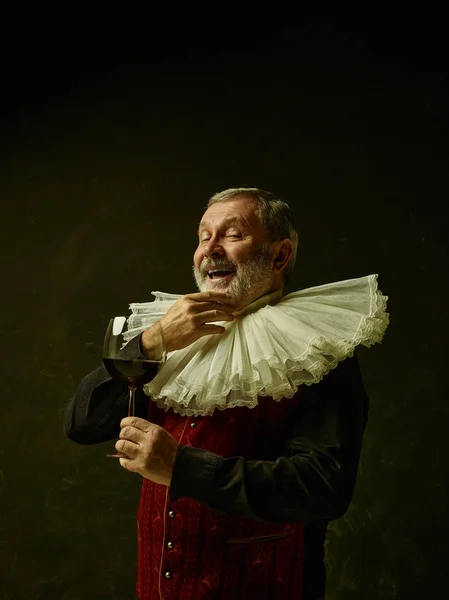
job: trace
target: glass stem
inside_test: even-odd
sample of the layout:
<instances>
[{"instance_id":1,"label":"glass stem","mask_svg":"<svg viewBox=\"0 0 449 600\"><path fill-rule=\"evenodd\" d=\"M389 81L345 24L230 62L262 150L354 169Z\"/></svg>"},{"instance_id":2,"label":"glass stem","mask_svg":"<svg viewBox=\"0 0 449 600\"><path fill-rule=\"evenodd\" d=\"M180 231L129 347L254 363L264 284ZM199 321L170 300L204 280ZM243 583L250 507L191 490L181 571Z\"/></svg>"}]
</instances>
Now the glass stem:
<instances>
[{"instance_id":1,"label":"glass stem","mask_svg":"<svg viewBox=\"0 0 449 600\"><path fill-rule=\"evenodd\" d=\"M135 414L135 390L137 389L135 386L129 385L129 394L128 413L128 417L130 416L134 416Z\"/></svg>"}]
</instances>

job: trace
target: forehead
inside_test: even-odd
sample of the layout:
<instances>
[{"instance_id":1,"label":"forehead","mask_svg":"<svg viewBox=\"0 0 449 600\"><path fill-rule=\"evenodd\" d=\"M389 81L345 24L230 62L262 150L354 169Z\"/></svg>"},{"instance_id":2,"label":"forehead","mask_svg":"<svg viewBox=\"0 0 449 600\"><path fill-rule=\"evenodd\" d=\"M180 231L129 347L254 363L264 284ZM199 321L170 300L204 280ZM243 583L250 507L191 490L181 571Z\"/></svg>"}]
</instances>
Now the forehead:
<instances>
[{"instance_id":1,"label":"forehead","mask_svg":"<svg viewBox=\"0 0 449 600\"><path fill-rule=\"evenodd\" d=\"M262 227L259 218L256 213L256 204L251 198L243 197L222 202L218 202L209 207L204 213L200 223L200 227L219 226L228 222L236 221L244 224L247 226L259 229Z\"/></svg>"}]
</instances>

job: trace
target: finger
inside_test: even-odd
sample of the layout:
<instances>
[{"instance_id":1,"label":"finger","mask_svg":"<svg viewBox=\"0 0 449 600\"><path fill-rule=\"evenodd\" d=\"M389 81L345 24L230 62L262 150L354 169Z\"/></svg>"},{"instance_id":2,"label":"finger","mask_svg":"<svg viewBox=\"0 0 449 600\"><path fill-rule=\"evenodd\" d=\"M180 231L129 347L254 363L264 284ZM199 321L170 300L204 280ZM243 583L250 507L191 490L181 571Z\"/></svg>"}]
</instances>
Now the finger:
<instances>
[{"instance_id":1,"label":"finger","mask_svg":"<svg viewBox=\"0 0 449 600\"><path fill-rule=\"evenodd\" d=\"M120 457L119 460L121 466L128 470L132 472L137 472L136 470L136 466L134 460L128 458Z\"/></svg>"},{"instance_id":2,"label":"finger","mask_svg":"<svg viewBox=\"0 0 449 600\"><path fill-rule=\"evenodd\" d=\"M226 304L216 301L211 302L199 302L194 305L195 312L203 312L209 310L218 310L230 313L234 312L237 305L233 304Z\"/></svg>"},{"instance_id":3,"label":"finger","mask_svg":"<svg viewBox=\"0 0 449 600\"><path fill-rule=\"evenodd\" d=\"M203 335L216 334L221 334L225 332L226 330L224 327L215 325L202 325L201 327L201 331Z\"/></svg>"},{"instance_id":4,"label":"finger","mask_svg":"<svg viewBox=\"0 0 449 600\"><path fill-rule=\"evenodd\" d=\"M133 459L137 457L138 453L138 447L135 443L125 440L118 440L115 445L116 450L120 453L123 453L127 458Z\"/></svg>"},{"instance_id":5,"label":"finger","mask_svg":"<svg viewBox=\"0 0 449 600\"><path fill-rule=\"evenodd\" d=\"M145 432L150 430L154 425L147 420L137 417L133 416L131 417L126 417L121 420L120 425L121 429L128 426L133 427L140 430Z\"/></svg>"},{"instance_id":6,"label":"finger","mask_svg":"<svg viewBox=\"0 0 449 600\"><path fill-rule=\"evenodd\" d=\"M125 426L120 430L119 438L123 440L128 440L137 444L141 444L144 440L146 435L146 431L129 426Z\"/></svg>"},{"instance_id":7,"label":"finger","mask_svg":"<svg viewBox=\"0 0 449 600\"><path fill-rule=\"evenodd\" d=\"M221 311L216 309L217 310L212 310L201 313L197 315L197 318L201 319L201 323L207 323L217 321L233 321L234 319L233 315L229 313Z\"/></svg>"},{"instance_id":8,"label":"finger","mask_svg":"<svg viewBox=\"0 0 449 600\"><path fill-rule=\"evenodd\" d=\"M197 302L220 302L224 304L234 304L234 298L229 294L224 292L206 291L205 292L201 292L190 294L187 296Z\"/></svg>"}]
</instances>

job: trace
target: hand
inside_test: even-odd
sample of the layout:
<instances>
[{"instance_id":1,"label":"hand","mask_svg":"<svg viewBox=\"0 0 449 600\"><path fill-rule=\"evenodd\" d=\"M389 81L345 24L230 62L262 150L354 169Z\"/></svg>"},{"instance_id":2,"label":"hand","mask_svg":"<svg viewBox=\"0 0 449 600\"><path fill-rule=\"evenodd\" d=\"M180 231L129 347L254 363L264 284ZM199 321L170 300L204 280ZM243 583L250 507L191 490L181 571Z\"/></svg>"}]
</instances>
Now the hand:
<instances>
[{"instance_id":1,"label":"hand","mask_svg":"<svg viewBox=\"0 0 449 600\"><path fill-rule=\"evenodd\" d=\"M206 291L182 296L167 312L160 321L145 331L142 336L142 344L144 351L151 355L151 350L158 346L159 326L161 326L164 340L165 350L168 352L184 348L205 335L218 334L225 332L225 327L210 324L215 321L232 321L234 318L232 313L237 307L229 294L220 292Z\"/></svg>"},{"instance_id":2,"label":"hand","mask_svg":"<svg viewBox=\"0 0 449 600\"><path fill-rule=\"evenodd\" d=\"M120 424L121 429L120 437L115 446L117 450L126 456L119 458L121 466L132 472L138 473L143 477L160 484L170 486L172 477L176 454L179 446L178 442L163 428L146 420L136 417L125 417Z\"/></svg>"}]
</instances>

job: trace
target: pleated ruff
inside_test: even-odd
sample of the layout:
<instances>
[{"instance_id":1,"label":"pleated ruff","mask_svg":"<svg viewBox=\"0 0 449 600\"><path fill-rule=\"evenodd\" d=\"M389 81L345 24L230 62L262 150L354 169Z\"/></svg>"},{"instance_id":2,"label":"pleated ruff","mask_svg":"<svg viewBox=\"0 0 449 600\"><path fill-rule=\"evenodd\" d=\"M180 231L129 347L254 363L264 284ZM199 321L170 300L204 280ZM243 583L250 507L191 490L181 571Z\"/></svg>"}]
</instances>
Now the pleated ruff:
<instances>
[{"instance_id":1,"label":"pleated ruff","mask_svg":"<svg viewBox=\"0 0 449 600\"><path fill-rule=\"evenodd\" d=\"M144 386L144 391L164 410L171 408L180 415L193 416L212 415L214 411L246 406L253 409L260 396L270 396L276 401L293 396L301 384L311 385L318 382L341 361L352 355L359 344L367 346L381 342L389 321L386 305L388 297L382 295L377 286L377 274L364 277L327 284L298 291L283 297L272 306L273 295L267 295L247 307L231 322L220 322L226 328L223 334L202 337L188 347L169 353L155 378ZM130 305L132 311L124 337L127 341L159 320L174 303L178 297L157 292L155 302Z\"/></svg>"}]
</instances>

